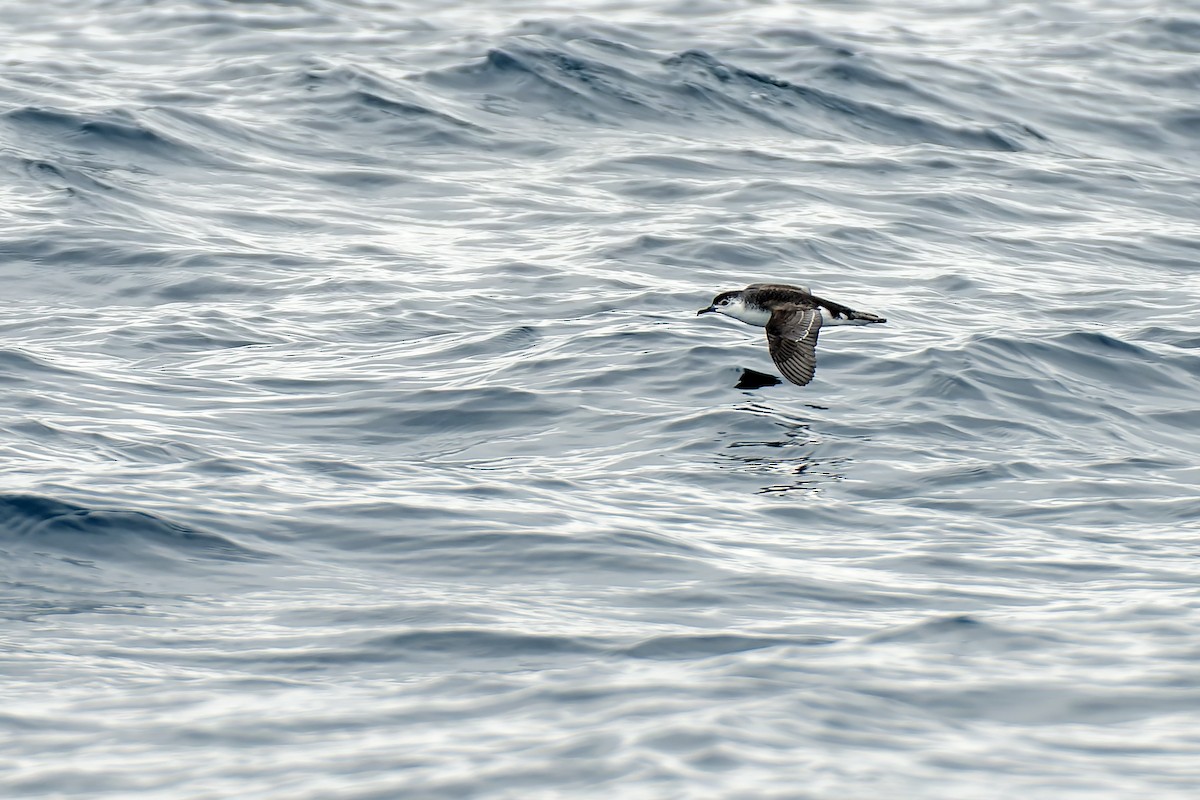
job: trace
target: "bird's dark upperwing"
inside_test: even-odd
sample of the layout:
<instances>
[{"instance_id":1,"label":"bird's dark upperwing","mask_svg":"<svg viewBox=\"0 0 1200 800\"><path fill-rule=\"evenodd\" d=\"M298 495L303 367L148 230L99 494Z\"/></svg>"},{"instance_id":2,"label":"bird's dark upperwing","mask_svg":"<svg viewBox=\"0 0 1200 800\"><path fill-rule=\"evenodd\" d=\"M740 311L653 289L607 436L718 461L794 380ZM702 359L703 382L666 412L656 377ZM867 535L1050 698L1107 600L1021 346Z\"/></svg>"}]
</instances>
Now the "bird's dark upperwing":
<instances>
[{"instance_id":1,"label":"bird's dark upperwing","mask_svg":"<svg viewBox=\"0 0 1200 800\"><path fill-rule=\"evenodd\" d=\"M771 307L780 303L787 303L808 304L811 299L811 295L805 287L782 284L775 284L759 283L748 286L744 293L747 298L761 305Z\"/></svg>"},{"instance_id":2,"label":"bird's dark upperwing","mask_svg":"<svg viewBox=\"0 0 1200 800\"><path fill-rule=\"evenodd\" d=\"M816 367L815 349L822 321L819 309L794 305L776 307L765 328L771 357L785 378L796 385L805 386L812 380Z\"/></svg>"}]
</instances>

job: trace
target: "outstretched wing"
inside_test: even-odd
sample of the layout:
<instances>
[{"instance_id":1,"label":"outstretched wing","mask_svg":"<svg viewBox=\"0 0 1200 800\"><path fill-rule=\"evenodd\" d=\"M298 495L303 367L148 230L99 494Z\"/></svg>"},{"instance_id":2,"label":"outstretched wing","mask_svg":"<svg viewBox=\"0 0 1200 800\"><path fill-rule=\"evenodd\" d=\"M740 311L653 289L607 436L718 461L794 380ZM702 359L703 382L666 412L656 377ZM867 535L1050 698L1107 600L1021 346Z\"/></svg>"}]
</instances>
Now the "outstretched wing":
<instances>
[{"instance_id":1,"label":"outstretched wing","mask_svg":"<svg viewBox=\"0 0 1200 800\"><path fill-rule=\"evenodd\" d=\"M822 321L819 309L797 306L776 307L766 326L766 333L771 357L783 376L796 385L804 386L812 380L816 367L815 349Z\"/></svg>"}]
</instances>

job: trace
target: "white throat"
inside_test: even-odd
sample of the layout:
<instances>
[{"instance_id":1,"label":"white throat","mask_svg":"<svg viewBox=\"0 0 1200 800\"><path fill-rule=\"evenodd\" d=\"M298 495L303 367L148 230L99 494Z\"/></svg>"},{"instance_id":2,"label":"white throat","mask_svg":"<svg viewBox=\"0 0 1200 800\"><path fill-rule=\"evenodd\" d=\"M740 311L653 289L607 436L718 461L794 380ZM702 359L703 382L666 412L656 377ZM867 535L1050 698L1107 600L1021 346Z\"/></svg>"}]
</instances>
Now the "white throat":
<instances>
[{"instance_id":1,"label":"white throat","mask_svg":"<svg viewBox=\"0 0 1200 800\"><path fill-rule=\"evenodd\" d=\"M716 308L718 312L748 324L760 327L765 327L770 319L771 313L764 309L754 306L748 306L741 297L733 302L723 307Z\"/></svg>"}]
</instances>

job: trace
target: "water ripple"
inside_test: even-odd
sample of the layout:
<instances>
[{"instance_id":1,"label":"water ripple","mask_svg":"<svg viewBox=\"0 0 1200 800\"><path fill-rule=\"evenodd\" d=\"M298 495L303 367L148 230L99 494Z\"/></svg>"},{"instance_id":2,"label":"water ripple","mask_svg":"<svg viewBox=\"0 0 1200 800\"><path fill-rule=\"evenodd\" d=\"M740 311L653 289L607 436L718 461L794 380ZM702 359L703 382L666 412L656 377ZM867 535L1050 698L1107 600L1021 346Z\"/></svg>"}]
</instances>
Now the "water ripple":
<instances>
[{"instance_id":1,"label":"water ripple","mask_svg":"<svg viewBox=\"0 0 1200 800\"><path fill-rule=\"evenodd\" d=\"M1200 355L1197 290L1197 23L1185 3L1145 10L1100 0L1082 6L689 2L294 2L88 0L70 4L9 3L0 24L7 60L0 87L0 260L6 280L1 316L0 605L6 685L3 796L172 797L794 796L980 797L1192 797L1198 749L1194 738ZM803 389L759 377L775 375L761 330L694 314L717 292L757 281L795 282L890 319L885 327L822 330L816 381Z\"/></svg>"}]
</instances>

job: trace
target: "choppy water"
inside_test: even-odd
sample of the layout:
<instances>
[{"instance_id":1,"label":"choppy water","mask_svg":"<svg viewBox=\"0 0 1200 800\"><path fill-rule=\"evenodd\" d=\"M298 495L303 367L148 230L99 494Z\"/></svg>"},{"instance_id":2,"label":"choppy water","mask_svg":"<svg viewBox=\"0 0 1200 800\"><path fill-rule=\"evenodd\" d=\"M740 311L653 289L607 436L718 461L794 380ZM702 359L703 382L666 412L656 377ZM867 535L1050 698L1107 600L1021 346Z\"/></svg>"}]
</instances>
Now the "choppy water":
<instances>
[{"instance_id":1,"label":"choppy water","mask_svg":"<svg viewBox=\"0 0 1200 800\"><path fill-rule=\"evenodd\" d=\"M1200 221L1200 6L1193 2L766 3L751 0L518 2L57 0L5 4L0 14L0 275L0 547L1 793L6 797L169 798L621 797L960 798L1189 797L1200 787ZM742 369L771 370L760 331L694 313L718 291L769 279L808 283L829 297L889 317L889 325L824 333L817 379L809 387L733 388Z\"/></svg>"}]
</instances>

